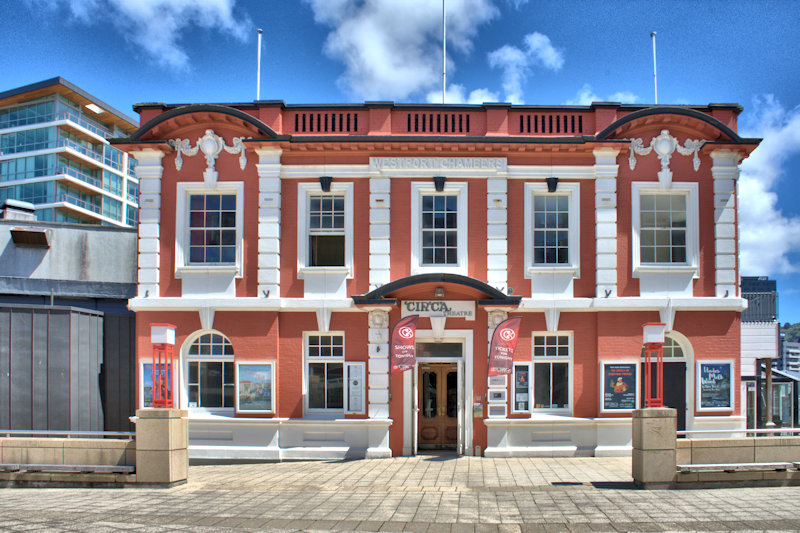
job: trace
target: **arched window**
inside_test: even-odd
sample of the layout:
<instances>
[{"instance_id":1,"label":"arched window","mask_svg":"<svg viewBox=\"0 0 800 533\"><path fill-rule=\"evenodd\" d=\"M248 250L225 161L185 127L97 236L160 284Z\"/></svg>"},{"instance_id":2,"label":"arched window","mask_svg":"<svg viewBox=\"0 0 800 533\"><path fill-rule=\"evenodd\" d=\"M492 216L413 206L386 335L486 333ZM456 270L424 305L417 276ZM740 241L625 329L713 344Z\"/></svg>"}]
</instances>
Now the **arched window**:
<instances>
[{"instance_id":1,"label":"arched window","mask_svg":"<svg viewBox=\"0 0 800 533\"><path fill-rule=\"evenodd\" d=\"M235 377L234 373L233 348L231 342L222 334L215 332L200 335L191 343L185 356L187 400L189 408L204 408L209 409L234 407L234 387Z\"/></svg>"},{"instance_id":2,"label":"arched window","mask_svg":"<svg viewBox=\"0 0 800 533\"><path fill-rule=\"evenodd\" d=\"M678 342L673 338L666 334L663 346L663 356L664 360L675 360L684 358L683 350ZM642 360L644 360L645 356L643 346L641 353Z\"/></svg>"}]
</instances>

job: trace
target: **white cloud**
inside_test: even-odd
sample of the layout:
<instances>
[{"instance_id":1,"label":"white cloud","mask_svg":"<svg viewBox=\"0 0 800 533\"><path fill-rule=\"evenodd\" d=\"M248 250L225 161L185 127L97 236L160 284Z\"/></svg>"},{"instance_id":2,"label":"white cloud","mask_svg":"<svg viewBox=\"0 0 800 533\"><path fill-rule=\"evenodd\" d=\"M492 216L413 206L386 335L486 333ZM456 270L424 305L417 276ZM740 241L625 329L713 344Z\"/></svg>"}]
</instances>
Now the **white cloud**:
<instances>
[{"instance_id":1,"label":"white cloud","mask_svg":"<svg viewBox=\"0 0 800 533\"><path fill-rule=\"evenodd\" d=\"M742 275L770 275L791 273L800 270L790 259L789 254L800 252L800 217L783 213L777 206L778 195L774 192L774 188L785 173L787 160L800 156L800 108L786 110L771 94L753 100L753 111L745 114L741 118L740 136L749 137L763 137L761 144L741 165L741 173L738 185L739 193L740 265Z\"/></svg>"},{"instance_id":2,"label":"white cloud","mask_svg":"<svg viewBox=\"0 0 800 533\"><path fill-rule=\"evenodd\" d=\"M337 82L342 89L360 99L388 99L401 100L421 91L432 91L441 81L442 56L441 51L441 3L425 0L306 0L313 10L315 21L331 27L324 50L328 56L344 63L345 71ZM490 0L450 0L447 4L447 34L448 56L452 50L469 54L479 26L496 17L499 12ZM452 72L454 65L449 59L447 72Z\"/></svg>"},{"instance_id":3,"label":"white cloud","mask_svg":"<svg viewBox=\"0 0 800 533\"><path fill-rule=\"evenodd\" d=\"M446 94L446 103L451 104L456 103L479 104L486 102L497 102L499 98L497 94L485 88L472 90L467 96L465 86L458 84L452 84L447 87ZM427 102L432 103L441 103L442 99L442 95L441 90L437 91L430 91L426 97Z\"/></svg>"},{"instance_id":4,"label":"white cloud","mask_svg":"<svg viewBox=\"0 0 800 533\"><path fill-rule=\"evenodd\" d=\"M140 49L160 66L164 68L185 71L189 66L189 55L180 43L182 33L194 27L218 31L243 41L252 22L245 16L238 16L234 12L236 0L27 0L33 8L53 8L64 4L75 19L87 25L112 23L125 39Z\"/></svg>"},{"instance_id":5,"label":"white cloud","mask_svg":"<svg viewBox=\"0 0 800 533\"><path fill-rule=\"evenodd\" d=\"M525 36L524 40L525 44L524 50L512 45L507 44L489 53L488 58L490 67L502 69L502 83L506 101L516 104L524 104L523 85L532 67L536 65L555 71L559 70L563 65L564 61L562 52L554 47L548 36L535 32Z\"/></svg>"},{"instance_id":6,"label":"white cloud","mask_svg":"<svg viewBox=\"0 0 800 533\"><path fill-rule=\"evenodd\" d=\"M631 103L635 103L640 100L638 96L632 92L626 91L617 92L610 95L604 99L601 96L597 95L590 84L585 84L578 91L575 97L566 101L564 105L580 105L584 106L589 105L593 102L605 101L610 102Z\"/></svg>"}]
</instances>

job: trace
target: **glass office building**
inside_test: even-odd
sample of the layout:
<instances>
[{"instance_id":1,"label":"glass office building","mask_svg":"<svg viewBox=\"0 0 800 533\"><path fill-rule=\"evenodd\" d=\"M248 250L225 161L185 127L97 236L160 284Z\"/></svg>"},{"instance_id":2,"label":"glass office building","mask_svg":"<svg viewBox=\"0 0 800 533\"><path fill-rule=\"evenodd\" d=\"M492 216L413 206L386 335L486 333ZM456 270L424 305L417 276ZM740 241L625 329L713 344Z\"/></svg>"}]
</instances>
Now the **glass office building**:
<instances>
[{"instance_id":1,"label":"glass office building","mask_svg":"<svg viewBox=\"0 0 800 533\"><path fill-rule=\"evenodd\" d=\"M134 171L136 162L124 152L110 145L107 139L128 136L137 129L138 122L62 78L58 77L0 93L0 204L8 198L35 204L37 219L45 221L125 226L136 226L138 207L138 182Z\"/></svg>"}]
</instances>

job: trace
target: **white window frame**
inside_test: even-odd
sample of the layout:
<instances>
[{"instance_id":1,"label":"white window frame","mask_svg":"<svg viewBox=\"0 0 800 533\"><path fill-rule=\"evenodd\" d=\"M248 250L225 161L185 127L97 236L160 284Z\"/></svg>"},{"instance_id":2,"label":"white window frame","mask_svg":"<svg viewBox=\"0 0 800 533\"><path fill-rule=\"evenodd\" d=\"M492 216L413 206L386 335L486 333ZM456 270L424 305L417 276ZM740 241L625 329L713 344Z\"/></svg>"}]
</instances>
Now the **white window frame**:
<instances>
[{"instance_id":1,"label":"white window frame","mask_svg":"<svg viewBox=\"0 0 800 533\"><path fill-rule=\"evenodd\" d=\"M533 403L532 398L532 365L530 361L525 361L521 362L513 362L512 369L512 381L510 386L511 406L511 413L514 414L516 413L531 414L531 407ZM517 367L524 367L528 369L528 385L527 389L528 399L528 409L518 409L516 399L516 371Z\"/></svg>"},{"instance_id":2,"label":"white window frame","mask_svg":"<svg viewBox=\"0 0 800 533\"><path fill-rule=\"evenodd\" d=\"M246 414L274 414L276 411L276 398L275 375L275 370L276 366L274 361L236 361L235 364L234 400L236 412ZM270 396L271 400L270 405L271 408L267 410L251 410L249 409L241 410L239 402L240 400L240 365L262 365L270 367Z\"/></svg>"},{"instance_id":3,"label":"white window frame","mask_svg":"<svg viewBox=\"0 0 800 533\"><path fill-rule=\"evenodd\" d=\"M193 355L188 354L192 345L201 337L206 334L219 335L231 342L229 338L218 330L202 330L191 335L184 344L181 354L181 384L182 404L192 415L199 414L211 414L233 416L236 410L237 396L237 388L236 384L237 372L234 355L201 355L203 354ZM189 405L189 362L196 362L207 363L211 362L232 363L234 367L233 371L234 401L234 405L227 407L193 407Z\"/></svg>"},{"instance_id":4,"label":"white window frame","mask_svg":"<svg viewBox=\"0 0 800 533\"><path fill-rule=\"evenodd\" d=\"M525 183L524 192L524 255L527 278L540 273L560 273L571 274L576 278L580 278L580 183L558 183L557 192L549 193L545 183ZM535 195L567 195L569 199L569 213L568 246L569 262L565 264L543 265L534 265L533 243L534 199Z\"/></svg>"},{"instance_id":5,"label":"white window frame","mask_svg":"<svg viewBox=\"0 0 800 533\"><path fill-rule=\"evenodd\" d=\"M182 182L177 184L175 233L176 237L175 256L175 275L179 278L185 274L198 273L235 273L235 277L241 278L243 274L243 241L244 211L244 182L217 182L214 187L208 187L202 182ZM189 196L193 194L236 194L236 264L189 264Z\"/></svg>"},{"instance_id":6,"label":"white window frame","mask_svg":"<svg viewBox=\"0 0 800 533\"><path fill-rule=\"evenodd\" d=\"M531 414L540 413L565 414L571 415L574 403L574 337L572 331L559 331L555 332L545 331L533 331L531 334L531 353L529 387L529 406ZM565 408L535 408L535 367L536 363L567 363L568 406ZM565 358L561 356L534 356L534 352L535 346L534 339L540 336L564 336L568 337L568 349L569 355ZM551 374L551 384L552 382L552 372Z\"/></svg>"},{"instance_id":7,"label":"white window frame","mask_svg":"<svg viewBox=\"0 0 800 533\"><path fill-rule=\"evenodd\" d=\"M297 235L297 266L299 277L306 273L346 273L346 278L353 278L354 274L353 261L354 239L354 182L331 182L330 192L323 192L319 183L298 183ZM310 266L309 234L308 221L309 212L308 205L310 195L335 195L342 196L342 192L344 197L344 233L345 237L344 266Z\"/></svg>"},{"instance_id":8,"label":"white window frame","mask_svg":"<svg viewBox=\"0 0 800 533\"><path fill-rule=\"evenodd\" d=\"M446 182L443 191L438 192L432 182L412 182L411 187L411 275L419 274L443 272L467 275L468 270L468 182ZM422 225L422 195L457 195L457 252L458 260L455 265L422 265L422 241L421 237Z\"/></svg>"},{"instance_id":9,"label":"white window frame","mask_svg":"<svg viewBox=\"0 0 800 533\"><path fill-rule=\"evenodd\" d=\"M699 212L698 183L677 182L673 181L670 189L660 189L658 182L633 182L631 191L632 263L634 278L641 273L691 273L695 279L699 276L699 227L698 222ZM640 199L642 194L678 194L686 196L687 221L686 226L686 263L641 263L640 238L641 224Z\"/></svg>"},{"instance_id":10,"label":"white window frame","mask_svg":"<svg viewBox=\"0 0 800 533\"><path fill-rule=\"evenodd\" d=\"M304 416L309 416L313 418L329 418L344 415L347 404L347 394L346 353L347 346L344 331L329 331L325 332L317 331L305 331L303 334L303 398ZM310 377L309 366L312 363L338 363L342 365L343 379L343 389L342 408L309 408L310 385L309 381ZM313 357L309 356L309 336L342 336L342 356L317 356Z\"/></svg>"}]
</instances>

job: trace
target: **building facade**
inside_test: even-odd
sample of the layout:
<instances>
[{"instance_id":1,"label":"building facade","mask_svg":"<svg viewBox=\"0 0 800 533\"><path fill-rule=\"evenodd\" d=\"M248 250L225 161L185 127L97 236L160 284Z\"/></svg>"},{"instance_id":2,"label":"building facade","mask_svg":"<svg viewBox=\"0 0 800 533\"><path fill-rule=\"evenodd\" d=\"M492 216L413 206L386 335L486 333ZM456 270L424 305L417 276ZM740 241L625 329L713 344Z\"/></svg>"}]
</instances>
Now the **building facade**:
<instances>
[{"instance_id":1,"label":"building facade","mask_svg":"<svg viewBox=\"0 0 800 533\"><path fill-rule=\"evenodd\" d=\"M42 221L99 224L126 227L136 226L138 213L138 182L133 171L135 160L122 151L110 145L107 139L128 135L136 130L136 121L62 78L58 77L0 93L0 204L6 198L35 204L37 219Z\"/></svg>"},{"instance_id":2,"label":"building facade","mask_svg":"<svg viewBox=\"0 0 800 533\"><path fill-rule=\"evenodd\" d=\"M738 285L736 195L739 162L757 146L758 139L742 139L736 132L737 105L654 107L600 103L578 107L537 107L502 104L425 106L378 102L346 106L289 106L273 101L223 105L139 105L142 126L130 137L111 141L137 158L136 176L141 183L137 296L129 304L136 313L138 403L145 408L152 400L151 324L175 324L178 364L173 374L179 405L190 411L190 455L271 459L406 455L430 448L485 456L630 454L630 410L643 405L642 352L644 323L665 323L664 403L678 409L681 429L743 429L740 384L741 311L747 307ZM522 317L511 376L487 377L487 354L494 327L513 315ZM407 315L418 315L415 369L390 374L389 341L393 325Z\"/></svg>"}]
</instances>

